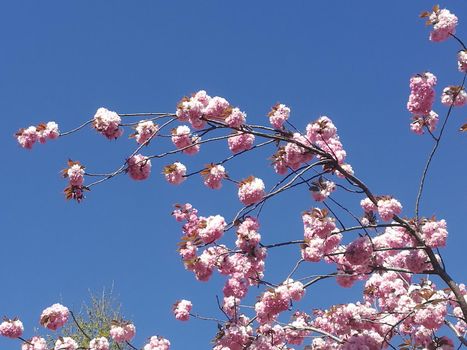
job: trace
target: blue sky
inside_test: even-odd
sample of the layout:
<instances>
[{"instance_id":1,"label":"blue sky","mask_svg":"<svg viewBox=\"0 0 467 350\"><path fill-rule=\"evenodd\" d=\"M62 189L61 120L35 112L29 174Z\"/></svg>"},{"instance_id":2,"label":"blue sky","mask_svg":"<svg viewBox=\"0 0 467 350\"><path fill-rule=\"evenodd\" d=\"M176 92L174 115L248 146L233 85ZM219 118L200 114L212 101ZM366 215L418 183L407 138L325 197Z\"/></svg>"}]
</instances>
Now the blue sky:
<instances>
[{"instance_id":1,"label":"blue sky","mask_svg":"<svg viewBox=\"0 0 467 350\"><path fill-rule=\"evenodd\" d=\"M221 317L214 298L222 293L223 278L200 284L180 263L176 248L181 228L171 217L172 204L190 202L205 216L219 213L228 218L240 207L234 187L227 184L221 192L207 192L198 177L191 179L178 188L167 185L160 174L161 167L177 159L196 169L207 162L221 160L229 153L225 145L204 148L198 158L177 157L153 163L153 174L147 182L137 183L123 176L95 188L81 204L64 201L61 191L66 185L60 174L68 158L79 160L94 172L116 169L136 145L125 137L112 143L90 129L27 151L20 148L12 136L18 128L55 119L65 132L91 117L101 105L121 113L174 111L179 98L200 89L225 98L246 112L251 123L267 123L266 114L278 100L292 108L291 122L301 128L321 115L332 117L356 174L377 194L392 194L403 203L404 214L411 217L422 167L431 146L431 139L409 133L409 114L405 107L409 92L408 83L410 75L428 70L438 76L438 93L443 86L460 84L461 76L456 67L457 42L452 41L436 44L428 41L428 31L418 14L434 5L425 1L358 2L330 1L234 1L115 1L9 1L0 3L0 30L3 39L0 60L0 109L3 115L0 142L6 158L1 176L3 185L0 223L3 240L0 246L2 286L0 294L0 315L18 316L25 322L25 336L32 336L42 309L57 301L77 310L90 291L98 292L113 285L125 315L136 323L138 346L155 333L170 338L174 349L207 349L216 331L216 324L194 320L183 324L172 319L171 304L180 297L193 300L195 313ZM454 279L465 282L465 206L466 138L455 130L465 122L465 110L455 110L429 175L421 209L423 215L447 219L450 235L443 255ZM266 206L261 218L261 234L265 243L297 239L303 235L300 213L316 205L303 188L280 197ZM299 306L306 310L360 299L361 285L345 291L331 281L308 290L308 298ZM270 187L277 180L267 159L272 150L253 154L229 164L227 169L237 180L252 174L262 177ZM296 247L270 253L266 277L276 282L283 280L299 255ZM459 37L467 39L467 3L447 1L440 4L460 16ZM0 339L0 349L20 348L14 341ZM327 270L310 264L302 274ZM160 151L156 141L146 151L149 155ZM436 101L435 109L442 117L447 110ZM348 205L354 209L360 198L353 198Z\"/></svg>"}]
</instances>

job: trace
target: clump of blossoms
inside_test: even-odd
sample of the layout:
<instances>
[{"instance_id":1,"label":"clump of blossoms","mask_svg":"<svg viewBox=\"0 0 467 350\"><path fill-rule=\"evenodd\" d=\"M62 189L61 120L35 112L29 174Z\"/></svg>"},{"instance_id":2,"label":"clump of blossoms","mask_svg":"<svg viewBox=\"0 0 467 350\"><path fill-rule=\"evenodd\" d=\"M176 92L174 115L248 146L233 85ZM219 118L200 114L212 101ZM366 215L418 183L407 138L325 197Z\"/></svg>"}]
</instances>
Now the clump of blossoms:
<instances>
[{"instance_id":1,"label":"clump of blossoms","mask_svg":"<svg viewBox=\"0 0 467 350\"><path fill-rule=\"evenodd\" d=\"M325 180L321 177L320 177L318 181L314 182L310 189L313 197L316 201L323 201L334 191L336 187L335 183L331 181Z\"/></svg>"},{"instance_id":2,"label":"clump of blossoms","mask_svg":"<svg viewBox=\"0 0 467 350\"><path fill-rule=\"evenodd\" d=\"M54 350L77 350L79 347L78 343L73 339L70 337L60 337L55 343Z\"/></svg>"},{"instance_id":3,"label":"clump of blossoms","mask_svg":"<svg viewBox=\"0 0 467 350\"><path fill-rule=\"evenodd\" d=\"M90 341L89 346L89 350L108 350L110 349L110 345L108 339L104 337L98 337L100 338L95 338Z\"/></svg>"},{"instance_id":4,"label":"clump of blossoms","mask_svg":"<svg viewBox=\"0 0 467 350\"><path fill-rule=\"evenodd\" d=\"M163 173L166 179L170 184L174 184L177 185L181 183L186 180L186 166L179 162L175 162L174 164L168 165L164 167Z\"/></svg>"},{"instance_id":5,"label":"clump of blossoms","mask_svg":"<svg viewBox=\"0 0 467 350\"><path fill-rule=\"evenodd\" d=\"M233 108L231 113L225 120L225 121L229 126L234 128L238 128L246 122L246 113L239 110L239 108Z\"/></svg>"},{"instance_id":6,"label":"clump of blossoms","mask_svg":"<svg viewBox=\"0 0 467 350\"><path fill-rule=\"evenodd\" d=\"M458 107L465 105L467 102L467 93L463 87L461 86L449 86L445 88L444 87L443 92L441 98L441 103L447 106L451 106L452 105Z\"/></svg>"},{"instance_id":7,"label":"clump of blossoms","mask_svg":"<svg viewBox=\"0 0 467 350\"><path fill-rule=\"evenodd\" d=\"M36 336L34 336L22 344L21 349L22 350L47 350L47 342L44 338Z\"/></svg>"},{"instance_id":8,"label":"clump of blossoms","mask_svg":"<svg viewBox=\"0 0 467 350\"><path fill-rule=\"evenodd\" d=\"M88 188L83 185L85 172L85 167L76 161L68 160L68 168L64 169L62 172L63 177L69 179L69 184L64 190L65 195L67 200L74 199L80 202L84 197L83 191Z\"/></svg>"},{"instance_id":9,"label":"clump of blossoms","mask_svg":"<svg viewBox=\"0 0 467 350\"><path fill-rule=\"evenodd\" d=\"M222 180L228 177L224 167L220 164L216 165L212 164L209 164L201 173L204 179L204 184L208 187L212 189L220 189L222 186Z\"/></svg>"},{"instance_id":10,"label":"clump of blossoms","mask_svg":"<svg viewBox=\"0 0 467 350\"><path fill-rule=\"evenodd\" d=\"M48 140L52 140L58 138L60 135L59 131L58 126L55 122L51 121L44 124L42 123L36 126L31 126L25 129L20 129L15 135L20 146L27 149L31 149L35 142L37 141L43 144Z\"/></svg>"},{"instance_id":11,"label":"clump of blossoms","mask_svg":"<svg viewBox=\"0 0 467 350\"><path fill-rule=\"evenodd\" d=\"M17 318L13 319L10 319L4 318L4 320L0 325L0 335L5 337L12 338L17 338L22 336L24 329L22 322L18 319Z\"/></svg>"},{"instance_id":12,"label":"clump of blossoms","mask_svg":"<svg viewBox=\"0 0 467 350\"><path fill-rule=\"evenodd\" d=\"M135 129L135 133L130 136L130 137L134 137L136 141L138 144L142 144L151 139L156 135L159 129L158 125L154 124L154 122L150 120L144 120L139 122Z\"/></svg>"},{"instance_id":13,"label":"clump of blossoms","mask_svg":"<svg viewBox=\"0 0 467 350\"><path fill-rule=\"evenodd\" d=\"M118 322L120 321L113 321L111 327L110 331L110 335L114 341L115 340L118 343L129 341L135 336L136 330L135 326L132 323L124 321Z\"/></svg>"},{"instance_id":14,"label":"clump of blossoms","mask_svg":"<svg viewBox=\"0 0 467 350\"><path fill-rule=\"evenodd\" d=\"M227 225L224 218L218 214L214 216L210 216L207 218L199 217L198 226L199 229L198 234L200 239L206 244L211 243L217 240L223 236L224 230Z\"/></svg>"},{"instance_id":15,"label":"clump of blossoms","mask_svg":"<svg viewBox=\"0 0 467 350\"><path fill-rule=\"evenodd\" d=\"M459 51L457 58L458 56L458 70L461 72L467 72L467 49Z\"/></svg>"},{"instance_id":16,"label":"clump of blossoms","mask_svg":"<svg viewBox=\"0 0 467 350\"><path fill-rule=\"evenodd\" d=\"M424 72L426 73L417 74L411 77L410 82L410 92L409 99L407 103L407 110L412 113L412 117L411 130L418 134L423 134L423 127L427 126L432 133L435 129L438 121L438 115L431 109L434 101L435 95L434 87L437 82L436 76L429 72Z\"/></svg>"},{"instance_id":17,"label":"clump of blossoms","mask_svg":"<svg viewBox=\"0 0 467 350\"><path fill-rule=\"evenodd\" d=\"M283 129L283 125L285 121L289 118L290 112L290 108L283 104L278 103L273 106L271 110L268 114L269 120L272 126L276 129Z\"/></svg>"},{"instance_id":18,"label":"clump of blossoms","mask_svg":"<svg viewBox=\"0 0 467 350\"><path fill-rule=\"evenodd\" d=\"M182 125L172 130L172 141L177 148L182 150L183 153L191 155L198 153L200 146L197 142L199 142L200 138L196 136L191 136L191 131L189 127L185 125Z\"/></svg>"},{"instance_id":19,"label":"clump of blossoms","mask_svg":"<svg viewBox=\"0 0 467 350\"><path fill-rule=\"evenodd\" d=\"M143 350L169 350L170 348L170 341L160 336L152 336L149 341L149 343L144 346Z\"/></svg>"},{"instance_id":20,"label":"clump of blossoms","mask_svg":"<svg viewBox=\"0 0 467 350\"><path fill-rule=\"evenodd\" d=\"M337 133L337 129L330 118L326 116L322 116L312 123L308 124L306 128L306 134L307 140L313 144L317 145L320 149L330 154L337 160L340 165L343 165L346 157L346 152L343 148L343 146ZM322 158L319 155L318 158Z\"/></svg>"},{"instance_id":21,"label":"clump of blossoms","mask_svg":"<svg viewBox=\"0 0 467 350\"><path fill-rule=\"evenodd\" d=\"M228 146L229 148L232 153L237 153L251 149L253 145L255 138L255 136L251 134L239 131L238 131L228 138Z\"/></svg>"},{"instance_id":22,"label":"clump of blossoms","mask_svg":"<svg viewBox=\"0 0 467 350\"><path fill-rule=\"evenodd\" d=\"M120 129L119 126L121 122L120 116L115 112L109 110L101 106L97 111L93 119L93 127L104 136L109 139L116 139L123 134L123 129Z\"/></svg>"},{"instance_id":23,"label":"clump of blossoms","mask_svg":"<svg viewBox=\"0 0 467 350\"><path fill-rule=\"evenodd\" d=\"M237 350L246 349L250 343L253 333L253 329L250 325L250 319L244 315L240 315L237 319L226 323L219 331L215 339L215 345L213 350L224 350L228 349Z\"/></svg>"},{"instance_id":24,"label":"clump of blossoms","mask_svg":"<svg viewBox=\"0 0 467 350\"><path fill-rule=\"evenodd\" d=\"M439 42L447 40L451 34L455 34L458 22L458 18L447 9L440 9L438 5L433 7L432 12L424 12L419 16L423 18L428 18L426 24L434 26L430 34L430 40L434 42Z\"/></svg>"},{"instance_id":25,"label":"clump of blossoms","mask_svg":"<svg viewBox=\"0 0 467 350\"><path fill-rule=\"evenodd\" d=\"M40 317L40 324L45 327L51 330L56 330L64 325L68 321L69 313L68 308L60 304L57 303L45 309L44 309Z\"/></svg>"},{"instance_id":26,"label":"clump of blossoms","mask_svg":"<svg viewBox=\"0 0 467 350\"><path fill-rule=\"evenodd\" d=\"M189 320L190 314L191 308L192 310L192 305L191 301L183 299L181 300L176 302L173 306L173 312L175 316L176 319L181 321L185 321Z\"/></svg>"},{"instance_id":27,"label":"clump of blossoms","mask_svg":"<svg viewBox=\"0 0 467 350\"><path fill-rule=\"evenodd\" d=\"M402 206L400 202L394 198L390 196L380 196L376 197L377 205L376 205L368 198L366 198L360 202L361 206L366 213L370 213L377 212L383 221L391 221L394 215L399 215L402 211Z\"/></svg>"},{"instance_id":28,"label":"clump of blossoms","mask_svg":"<svg viewBox=\"0 0 467 350\"><path fill-rule=\"evenodd\" d=\"M261 179L251 176L240 182L238 192L238 196L241 202L245 205L249 205L260 202L264 198L265 194L265 187L264 183Z\"/></svg>"},{"instance_id":29,"label":"clump of blossoms","mask_svg":"<svg viewBox=\"0 0 467 350\"><path fill-rule=\"evenodd\" d=\"M147 157L140 154L137 154L128 159L127 162L128 166L127 171L130 177L135 180L144 180L148 178L150 174L151 170L151 160Z\"/></svg>"}]
</instances>

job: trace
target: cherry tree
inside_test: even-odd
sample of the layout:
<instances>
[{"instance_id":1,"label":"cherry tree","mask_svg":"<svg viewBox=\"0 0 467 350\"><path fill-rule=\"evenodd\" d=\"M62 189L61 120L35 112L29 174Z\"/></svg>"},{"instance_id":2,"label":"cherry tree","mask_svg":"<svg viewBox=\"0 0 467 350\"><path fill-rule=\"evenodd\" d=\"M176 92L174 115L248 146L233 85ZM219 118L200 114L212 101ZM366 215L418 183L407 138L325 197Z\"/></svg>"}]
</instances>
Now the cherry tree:
<instances>
[{"instance_id":1,"label":"cherry tree","mask_svg":"<svg viewBox=\"0 0 467 350\"><path fill-rule=\"evenodd\" d=\"M374 192L347 161L347 153L331 117L321 116L300 130L294 126L290 107L279 102L270 108L268 125L249 123L245 112L222 97L211 96L203 89L179 100L175 112L119 113L103 107L97 110L93 118L69 131L61 132L57 123L52 121L20 129L16 134L17 142L25 149L75 134L89 126L108 140L116 140L129 133L136 145L111 172L86 168L85 160L69 159L62 174L66 184L64 195L68 200L80 202L92 200L92 190L118 176L127 176L136 181L147 180L156 167L170 185L181 185L188 180L201 178L207 190L220 190L225 186L237 187L239 210L233 217L223 217L221 207L219 213L200 213L191 203L175 204L172 215L180 225L181 234L178 250L183 265L201 282L208 282L214 273L225 276L225 283L218 302L221 317L203 316L186 294L186 299L174 300L173 315L177 320L193 322L197 319L215 321L218 325L213 347L217 350L238 349L291 349L300 345L310 349L375 349L388 348L453 349L457 344L467 346L467 287L459 281L454 281L446 267L440 249L447 245L447 222L420 210L426 179L447 127L456 127L465 132L467 126L448 123L452 114L467 102L467 93L464 88L467 71L467 48L456 34L458 18L448 10L437 7L421 14L431 29L429 38L433 43L454 39L460 46L457 54L459 81L441 89L441 103L446 109L433 111L437 88L437 76L431 72L421 72L410 77L407 110L412 115L409 127L414 134L433 139L433 145L423 170L413 212L390 194ZM57 303L45 308L40 317L40 325L54 331L73 321L82 334L79 342L68 335L55 339L54 350L108 350L109 346L139 348L131 342L137 329L133 323L120 318L111 321L107 336L90 336L67 307ZM302 213L303 233L297 239L265 244L259 217L265 204L298 187L310 193L316 204ZM326 309L302 310L299 302L307 296L306 290L332 278L341 288L349 288L359 281L364 284L361 299L351 303L334 305ZM270 151L271 169L281 177L274 185L245 170L244 178L232 178L228 171L231 161L261 148ZM263 277L269 254L278 254L286 246L296 246L295 267L286 275L269 281ZM22 350L45 350L48 342L42 337L25 338L23 324L18 318L6 318L0 325L0 335L22 340ZM226 142L231 153L191 170L178 159L197 155L203 148ZM170 340L155 334L141 347L145 350L164 350L170 348ZM327 272L300 276L300 270L313 271L313 263L327 264ZM247 294L255 294L257 299L252 305L245 304ZM346 194L346 203L334 197L338 191ZM356 203L361 207L357 213L348 203ZM158 144L158 153L151 153L153 144Z\"/></svg>"}]
</instances>

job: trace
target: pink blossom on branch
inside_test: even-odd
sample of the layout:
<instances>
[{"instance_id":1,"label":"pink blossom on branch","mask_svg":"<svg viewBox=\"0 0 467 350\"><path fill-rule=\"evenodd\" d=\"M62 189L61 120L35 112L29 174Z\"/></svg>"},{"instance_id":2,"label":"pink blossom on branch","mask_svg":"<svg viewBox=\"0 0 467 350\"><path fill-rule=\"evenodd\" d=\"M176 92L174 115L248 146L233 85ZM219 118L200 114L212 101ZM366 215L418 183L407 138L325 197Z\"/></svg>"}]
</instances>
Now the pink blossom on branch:
<instances>
[{"instance_id":1,"label":"pink blossom on branch","mask_svg":"<svg viewBox=\"0 0 467 350\"><path fill-rule=\"evenodd\" d=\"M134 137L135 139L138 144L142 144L144 143L155 136L159 129L158 125L154 124L154 122L149 120L144 120L139 122L135 129L135 133L130 136L130 137Z\"/></svg>"},{"instance_id":2,"label":"pink blossom on branch","mask_svg":"<svg viewBox=\"0 0 467 350\"><path fill-rule=\"evenodd\" d=\"M56 330L64 325L68 321L69 313L68 308L60 304L57 303L45 309L44 309L40 317L40 324L45 327L51 330Z\"/></svg>"},{"instance_id":3,"label":"pink blossom on branch","mask_svg":"<svg viewBox=\"0 0 467 350\"><path fill-rule=\"evenodd\" d=\"M190 314L191 308L192 310L192 305L191 301L183 299L176 302L173 307L173 312L175 316L176 319L181 321L185 321L189 320Z\"/></svg>"},{"instance_id":4,"label":"pink blossom on branch","mask_svg":"<svg viewBox=\"0 0 467 350\"><path fill-rule=\"evenodd\" d=\"M135 326L131 323L127 322L115 322L111 325L110 334L111 338L118 343L123 343L121 342L129 341L135 336L136 330Z\"/></svg>"},{"instance_id":5,"label":"pink blossom on branch","mask_svg":"<svg viewBox=\"0 0 467 350\"><path fill-rule=\"evenodd\" d=\"M44 124L42 123L36 126L31 126L25 129L20 129L15 135L19 144L24 148L31 149L34 143L37 141L44 143L48 140L50 140L58 138L60 134L59 131L58 126L55 122L51 121Z\"/></svg>"},{"instance_id":6,"label":"pink blossom on branch","mask_svg":"<svg viewBox=\"0 0 467 350\"><path fill-rule=\"evenodd\" d=\"M222 186L222 180L228 177L224 167L223 166L219 164L220 165L209 164L201 173L201 174L204 178L204 184L208 187L212 189L220 189Z\"/></svg>"},{"instance_id":7,"label":"pink blossom on branch","mask_svg":"<svg viewBox=\"0 0 467 350\"><path fill-rule=\"evenodd\" d=\"M228 146L232 153L238 153L242 151L248 150L252 148L255 138L255 136L244 132L239 131L234 134L228 138Z\"/></svg>"},{"instance_id":8,"label":"pink blossom on branch","mask_svg":"<svg viewBox=\"0 0 467 350\"><path fill-rule=\"evenodd\" d=\"M89 346L89 350L108 350L110 349L110 345L108 339L104 337L98 337L100 338L95 338L90 341Z\"/></svg>"},{"instance_id":9,"label":"pink blossom on branch","mask_svg":"<svg viewBox=\"0 0 467 350\"><path fill-rule=\"evenodd\" d=\"M3 322L0 325L0 335L5 337L12 338L17 338L22 336L24 329L22 322L18 319L14 319L10 320L5 318Z\"/></svg>"},{"instance_id":10,"label":"pink blossom on branch","mask_svg":"<svg viewBox=\"0 0 467 350\"><path fill-rule=\"evenodd\" d=\"M27 340L27 344L25 341L21 346L21 350L47 350L47 342L44 338L36 336L35 336L30 339Z\"/></svg>"},{"instance_id":11,"label":"pink blossom on branch","mask_svg":"<svg viewBox=\"0 0 467 350\"><path fill-rule=\"evenodd\" d=\"M179 162L175 162L174 164L168 165L164 167L163 173L167 181L171 184L177 185L181 183L186 180L186 166Z\"/></svg>"},{"instance_id":12,"label":"pink blossom on branch","mask_svg":"<svg viewBox=\"0 0 467 350\"><path fill-rule=\"evenodd\" d=\"M238 196L241 202L245 205L249 205L257 203L263 199L265 195L265 187L264 183L261 179L251 176L246 179L240 182L238 192Z\"/></svg>"},{"instance_id":13,"label":"pink blossom on branch","mask_svg":"<svg viewBox=\"0 0 467 350\"><path fill-rule=\"evenodd\" d=\"M97 111L93 119L93 127L104 136L110 140L112 139L116 139L123 134L123 130L119 128L120 122L121 124L121 119L119 115L115 112L109 110L101 106Z\"/></svg>"},{"instance_id":14,"label":"pink blossom on branch","mask_svg":"<svg viewBox=\"0 0 467 350\"><path fill-rule=\"evenodd\" d=\"M467 50L460 50L458 54L458 71L466 73L467 71Z\"/></svg>"},{"instance_id":15,"label":"pink blossom on branch","mask_svg":"<svg viewBox=\"0 0 467 350\"><path fill-rule=\"evenodd\" d=\"M79 347L78 343L73 339L70 337L60 337L55 343L54 350L77 350Z\"/></svg>"},{"instance_id":16,"label":"pink blossom on branch","mask_svg":"<svg viewBox=\"0 0 467 350\"><path fill-rule=\"evenodd\" d=\"M463 87L459 86L449 86L445 88L444 87L443 92L441 98L441 103L447 106L451 106L452 105L458 107L465 105L467 102L467 93Z\"/></svg>"},{"instance_id":17,"label":"pink blossom on branch","mask_svg":"<svg viewBox=\"0 0 467 350\"><path fill-rule=\"evenodd\" d=\"M151 160L145 156L141 155L142 154L137 154L128 159L127 162L128 166L127 171L130 177L135 180L144 180L148 178L150 174L151 170Z\"/></svg>"},{"instance_id":18,"label":"pink blossom on branch","mask_svg":"<svg viewBox=\"0 0 467 350\"><path fill-rule=\"evenodd\" d=\"M150 339L149 343L144 346L143 350L169 350L170 348L170 341L160 336L152 336Z\"/></svg>"},{"instance_id":19,"label":"pink blossom on branch","mask_svg":"<svg viewBox=\"0 0 467 350\"><path fill-rule=\"evenodd\" d=\"M289 118L290 112L290 108L283 104L278 103L273 106L271 110L268 114L271 125L276 129L283 129L283 125L285 121Z\"/></svg>"},{"instance_id":20,"label":"pink blossom on branch","mask_svg":"<svg viewBox=\"0 0 467 350\"><path fill-rule=\"evenodd\" d=\"M455 34L458 22L458 18L447 9L439 9L438 5L433 7L432 12L424 12L419 16L423 18L428 18L426 24L434 26L430 34L430 40L434 42L439 42L447 40L451 34Z\"/></svg>"},{"instance_id":21,"label":"pink blossom on branch","mask_svg":"<svg viewBox=\"0 0 467 350\"><path fill-rule=\"evenodd\" d=\"M399 215L402 211L402 206L400 202L393 198L389 196L383 196L378 199L377 204L378 208L377 208L379 216L380 216L383 221L391 221L394 215Z\"/></svg>"}]
</instances>

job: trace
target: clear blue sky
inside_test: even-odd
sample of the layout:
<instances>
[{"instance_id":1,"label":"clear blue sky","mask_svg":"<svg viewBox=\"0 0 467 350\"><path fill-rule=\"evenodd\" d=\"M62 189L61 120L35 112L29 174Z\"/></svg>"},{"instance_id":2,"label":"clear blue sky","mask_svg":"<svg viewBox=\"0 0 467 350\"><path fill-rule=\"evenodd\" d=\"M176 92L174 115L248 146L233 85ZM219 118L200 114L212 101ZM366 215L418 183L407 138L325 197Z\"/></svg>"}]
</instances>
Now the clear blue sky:
<instances>
[{"instance_id":1,"label":"clear blue sky","mask_svg":"<svg viewBox=\"0 0 467 350\"><path fill-rule=\"evenodd\" d=\"M68 158L80 160L93 172L115 169L134 148L134 141L125 138L111 143L90 129L27 151L19 148L12 136L17 129L48 120L56 120L64 132L90 118L101 105L118 112L174 111L180 97L200 89L225 98L248 113L249 122L264 123L269 109L277 100L292 107L291 121L301 128L322 114L333 118L356 174L377 194L392 194L404 204L404 214L411 217L421 170L431 145L430 139L409 133L409 114L405 108L408 95L408 79L412 74L428 70L439 76L438 93L443 86L460 83L461 76L456 67L457 44L453 41L437 44L428 41L428 32L418 14L434 5L426 1L289 1L3 1L0 5L1 54L0 59L0 108L2 115L0 143L3 153L0 248L2 285L0 293L0 315L18 316L24 321L26 338L32 335L42 309L57 301L77 310L90 291L98 292L113 285L125 315L136 323L137 331L136 345L143 345L146 338L158 333L170 339L174 349L208 349L217 325L195 320L183 324L172 319L171 304L180 297L193 300L195 313L220 317L214 298L222 293L223 278L214 278L210 283L199 283L182 267L176 249L181 227L169 216L173 203L192 202L204 216L219 213L229 218L240 206L232 185L219 192L207 192L198 177L175 188L165 183L159 171L169 160L153 163L153 175L147 182L137 183L124 176L96 187L82 204L64 201L61 191L66 185L59 173ZM430 173L421 209L423 215L447 219L450 236L443 254L449 269L457 280L465 282L466 163L465 158L466 136L455 131L465 120L466 109L455 111ZM264 243L302 238L301 212L316 205L303 189L286 195L265 207L261 220ZM361 284L348 291L331 282L309 289L307 299L299 306L305 310L361 299ZM277 178L268 166L267 153L257 153L227 166L236 179L257 173L270 187ZM265 278L275 282L282 282L298 256L298 248L271 251ZM221 159L229 152L224 144L218 147L205 147L198 158L175 157L191 166ZM459 16L458 36L467 39L467 2L449 1L441 3ZM308 265L301 275L330 270L330 266ZM0 339L0 349L19 349L19 342ZM153 142L145 153L158 153L158 144ZM435 109L443 116L446 110L437 99Z\"/></svg>"}]
</instances>

